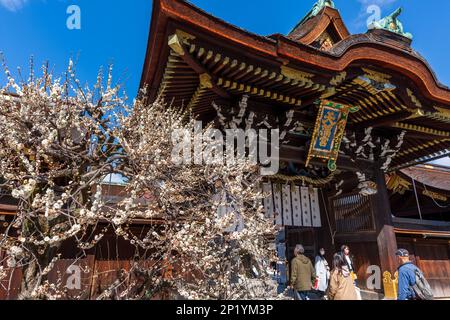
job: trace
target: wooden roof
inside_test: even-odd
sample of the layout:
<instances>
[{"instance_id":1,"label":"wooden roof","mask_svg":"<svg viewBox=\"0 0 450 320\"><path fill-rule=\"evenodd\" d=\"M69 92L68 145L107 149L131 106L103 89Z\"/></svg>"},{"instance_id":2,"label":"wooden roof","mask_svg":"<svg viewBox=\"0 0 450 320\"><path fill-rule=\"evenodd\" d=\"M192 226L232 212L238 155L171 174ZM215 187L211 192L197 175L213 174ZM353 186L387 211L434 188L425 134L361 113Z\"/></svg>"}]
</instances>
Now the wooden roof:
<instances>
[{"instance_id":1,"label":"wooden roof","mask_svg":"<svg viewBox=\"0 0 450 320\"><path fill-rule=\"evenodd\" d=\"M403 174L423 184L434 188L447 191L450 195L450 169L442 167L436 166L424 165L426 166L416 166L408 168L401 170Z\"/></svg>"},{"instance_id":2,"label":"wooden roof","mask_svg":"<svg viewBox=\"0 0 450 320\"><path fill-rule=\"evenodd\" d=\"M333 38L334 42L338 42L345 39L350 36L350 34L341 17L338 11L330 7L326 7L321 10L319 14L311 18L301 22L291 31L287 37L292 40L300 42L307 45L311 45L325 32L329 32Z\"/></svg>"},{"instance_id":3,"label":"wooden roof","mask_svg":"<svg viewBox=\"0 0 450 320\"><path fill-rule=\"evenodd\" d=\"M262 36L251 33L223 21L182 0L154 0L153 11L147 53L141 83L148 86L150 98L155 99L159 94L169 103L189 108L192 112L210 120L215 117L215 110L211 107L212 102L231 101L244 94L249 95L254 102L272 106L270 110L259 108L267 114L294 109L296 117L313 122L315 117L311 113L313 102L321 98L359 106L361 111L350 116L349 128L366 128L372 125L380 136L393 137L403 130L408 131L401 152L393 159L393 168L397 169L444 154L450 147L450 90L439 82L426 60L411 48L410 40L384 30L372 30L364 34L350 35L337 10L327 7L316 16L299 25L288 36L280 35ZM325 50L315 47L314 43L324 32L331 33L333 38L332 47Z\"/></svg>"}]
</instances>

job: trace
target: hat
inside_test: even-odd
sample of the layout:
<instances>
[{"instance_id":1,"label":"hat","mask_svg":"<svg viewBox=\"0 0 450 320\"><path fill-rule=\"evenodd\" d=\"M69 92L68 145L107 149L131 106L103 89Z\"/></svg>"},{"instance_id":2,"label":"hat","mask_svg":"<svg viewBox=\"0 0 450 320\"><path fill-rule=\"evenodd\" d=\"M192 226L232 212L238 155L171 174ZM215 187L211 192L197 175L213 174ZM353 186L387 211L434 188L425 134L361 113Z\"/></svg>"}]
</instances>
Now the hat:
<instances>
[{"instance_id":1,"label":"hat","mask_svg":"<svg viewBox=\"0 0 450 320\"><path fill-rule=\"evenodd\" d=\"M396 252L396 256L405 257L409 257L409 252L405 249L398 249Z\"/></svg>"}]
</instances>

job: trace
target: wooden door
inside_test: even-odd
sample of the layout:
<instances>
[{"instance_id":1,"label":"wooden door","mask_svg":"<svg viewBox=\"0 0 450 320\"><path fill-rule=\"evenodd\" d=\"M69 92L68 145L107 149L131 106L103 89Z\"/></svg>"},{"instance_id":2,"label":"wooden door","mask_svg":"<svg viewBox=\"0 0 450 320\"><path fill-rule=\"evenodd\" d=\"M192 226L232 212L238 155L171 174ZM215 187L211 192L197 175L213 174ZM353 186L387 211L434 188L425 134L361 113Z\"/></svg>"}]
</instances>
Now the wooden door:
<instances>
[{"instance_id":1,"label":"wooden door","mask_svg":"<svg viewBox=\"0 0 450 320\"><path fill-rule=\"evenodd\" d=\"M305 249L305 255L313 261L314 261L316 255L318 250L317 245L317 235L315 229L310 228L286 227L287 251L287 255L288 261L292 260L294 256L294 249L297 244L301 244Z\"/></svg>"}]
</instances>

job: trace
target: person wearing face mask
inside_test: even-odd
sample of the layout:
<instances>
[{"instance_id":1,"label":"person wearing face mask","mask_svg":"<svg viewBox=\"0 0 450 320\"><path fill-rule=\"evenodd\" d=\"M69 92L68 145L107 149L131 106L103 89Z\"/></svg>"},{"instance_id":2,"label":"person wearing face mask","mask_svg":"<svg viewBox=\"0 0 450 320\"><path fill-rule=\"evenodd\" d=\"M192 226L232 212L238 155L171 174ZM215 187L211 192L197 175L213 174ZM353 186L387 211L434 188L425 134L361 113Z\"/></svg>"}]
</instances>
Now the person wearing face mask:
<instances>
[{"instance_id":1,"label":"person wearing face mask","mask_svg":"<svg viewBox=\"0 0 450 320\"><path fill-rule=\"evenodd\" d=\"M329 282L330 276L330 268L328 263L325 257L325 250L326 249L322 248L319 250L319 254L320 255L316 256L315 262L315 266L316 274L318 278L317 293L320 297L320 298L324 298L326 290L327 290Z\"/></svg>"}]
</instances>

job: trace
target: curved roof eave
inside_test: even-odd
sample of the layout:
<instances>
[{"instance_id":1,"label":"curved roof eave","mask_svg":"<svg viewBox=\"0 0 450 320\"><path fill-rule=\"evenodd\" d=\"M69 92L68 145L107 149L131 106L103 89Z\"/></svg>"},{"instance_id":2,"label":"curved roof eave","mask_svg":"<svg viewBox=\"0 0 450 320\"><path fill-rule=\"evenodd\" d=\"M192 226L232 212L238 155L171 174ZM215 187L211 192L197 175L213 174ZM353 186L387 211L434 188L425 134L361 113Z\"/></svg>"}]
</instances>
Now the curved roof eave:
<instances>
[{"instance_id":1,"label":"curved roof eave","mask_svg":"<svg viewBox=\"0 0 450 320\"><path fill-rule=\"evenodd\" d=\"M404 50L378 42L371 41L364 35L352 35L335 45L330 52L321 51L312 47L292 40L279 34L268 37L261 36L244 30L211 15L183 0L154 0L152 20L146 59L141 84L150 83L153 79L152 75L158 64L158 58L164 44L162 38L169 19L183 23L216 37L220 38L253 52L279 61L287 58L294 63L299 63L327 71L336 72L341 72L353 64L363 60L400 73L412 80L422 91L425 97L450 108L450 90L438 81L435 74L425 59L413 52L408 52Z\"/></svg>"}]
</instances>

